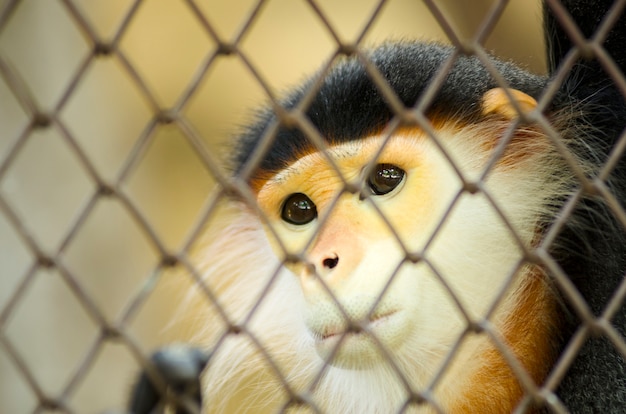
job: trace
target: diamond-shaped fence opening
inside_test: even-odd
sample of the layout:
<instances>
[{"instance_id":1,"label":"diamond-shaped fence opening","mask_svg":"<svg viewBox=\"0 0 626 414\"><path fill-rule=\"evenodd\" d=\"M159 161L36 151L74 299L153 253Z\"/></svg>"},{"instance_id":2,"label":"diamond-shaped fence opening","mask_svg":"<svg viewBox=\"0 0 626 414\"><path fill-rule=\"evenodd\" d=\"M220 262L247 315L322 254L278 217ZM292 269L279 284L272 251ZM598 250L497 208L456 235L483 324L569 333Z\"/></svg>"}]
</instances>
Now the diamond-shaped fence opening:
<instances>
[{"instance_id":1,"label":"diamond-shaped fence opening","mask_svg":"<svg viewBox=\"0 0 626 414\"><path fill-rule=\"evenodd\" d=\"M121 38L119 46L133 66L160 103L166 107L171 107L176 99L180 96L204 58L215 46L215 42L204 29L199 18L190 7L183 2L152 1L143 3L136 11ZM160 71L153 71L154 67L159 67ZM169 24L173 20L177 24Z\"/></svg>"},{"instance_id":2,"label":"diamond-shaped fence opening","mask_svg":"<svg viewBox=\"0 0 626 414\"><path fill-rule=\"evenodd\" d=\"M60 2L40 2L35 0L19 2L19 7L14 8L9 19L4 22L2 29L2 39L0 43L4 58L19 72L19 77L29 85L30 92L35 100L46 108L51 108L65 91L83 57L87 55L91 46L88 40L80 36L80 30Z\"/></svg>"},{"instance_id":3,"label":"diamond-shaped fence opening","mask_svg":"<svg viewBox=\"0 0 626 414\"><path fill-rule=\"evenodd\" d=\"M448 379L464 372L457 360L480 345L495 363L483 375L506 378L498 387L521 389L517 413L544 402L553 412L568 412L553 393L577 357L591 334L626 358L623 329L610 323L623 312L626 282L612 286L602 301L588 302L553 256L553 242L586 193L604 200L602 213L626 226L626 214L604 181L622 156L626 140L617 141L605 165L589 168L563 144L556 121L535 113L500 128L501 143L483 142L489 156L458 158L467 134L486 135L461 124L452 134L424 113L454 64L469 55L502 86L504 65L494 64L485 51L545 73L540 1L454 1L264 0L171 1L5 0L0 1L0 412L100 412L124 409L135 371L150 369L149 355L158 345L191 340L213 353L204 375L209 412L308 412L376 410L368 397L347 407L334 396L376 382L389 387L381 411L409 412L419 405L445 411ZM261 147L269 148L281 123L299 131L333 172L325 178L337 184L314 230L308 229L295 244L275 222L277 213L264 208L273 197L255 199L246 181L263 159L262 148L248 159L234 181L227 162L233 135L258 114L252 109L263 104L278 117L260 137ZM391 116L358 177L344 169L306 113L324 77L348 53L374 82L372 93L383 96ZM325 280L319 269L336 267L338 258L327 257L316 269L314 245L336 226L335 217L347 198L360 197L374 219L369 225L392 238L394 256L376 298L366 306L339 303L340 289ZM425 186L422 196L440 204L438 213L417 209L407 213L428 217L422 239L407 238L404 219L364 192L363 186L395 140L408 130L429 142L413 152L452 183L443 197ZM546 271L581 322L554 368L527 369L517 358L543 345L527 341L512 350L509 331L520 328L540 337L547 324L519 324L504 330L499 325L511 291L537 289ZM423 379L392 351L389 340L376 334L374 323L384 318L390 289L414 288L407 268L423 274L421 306L438 296L438 311L451 315L447 326L429 326L435 338L413 338L418 346L442 336L450 343L420 363L433 375ZM556 160L552 170L564 170L572 177L550 186L575 185L577 191L551 212L561 218L538 233L520 231L527 217L516 208L526 203L491 175L512 161L533 164L536 153L511 154L520 138L544 137L536 150L550 152ZM455 46L413 108L406 108L366 48L388 39L415 39L444 41ZM596 34L580 34L556 1L547 1L579 51L570 51L535 105L546 108L578 55L594 56L622 93L626 92L626 81L601 45L621 1ZM306 288L326 299L326 315L341 322L316 334L332 339L318 358L302 323L303 310L291 306ZM368 336L372 350L384 361L385 370L345 369L337 381L328 381L329 361L340 360L354 333ZM475 283L494 256L501 257L500 284L481 287L449 277L462 258ZM488 216L494 238L472 253L473 242L485 229L460 226L462 214ZM282 104L283 91L312 73L317 73L297 103ZM523 100L492 109L506 114L524 112ZM518 305L525 309L538 298L520 296ZM233 270L227 277L212 277L215 268ZM464 398L489 398L490 388ZM255 215L264 226L251 227L246 218ZM241 265L252 257L259 259L253 267ZM246 213L232 211L235 199ZM292 270L308 276L298 282ZM606 261L622 252L607 251Z\"/></svg>"},{"instance_id":4,"label":"diamond-shaped fence opening","mask_svg":"<svg viewBox=\"0 0 626 414\"><path fill-rule=\"evenodd\" d=\"M112 58L95 59L81 79L80 87L71 96L60 114L67 128L93 164L98 173L108 180L114 180L133 147L134 142L126 137L139 135L153 115L143 98L139 89L127 72L123 70L118 59ZM103 88L102 85L109 83L118 86L114 88ZM112 109L108 111L98 110L104 104Z\"/></svg>"}]
</instances>

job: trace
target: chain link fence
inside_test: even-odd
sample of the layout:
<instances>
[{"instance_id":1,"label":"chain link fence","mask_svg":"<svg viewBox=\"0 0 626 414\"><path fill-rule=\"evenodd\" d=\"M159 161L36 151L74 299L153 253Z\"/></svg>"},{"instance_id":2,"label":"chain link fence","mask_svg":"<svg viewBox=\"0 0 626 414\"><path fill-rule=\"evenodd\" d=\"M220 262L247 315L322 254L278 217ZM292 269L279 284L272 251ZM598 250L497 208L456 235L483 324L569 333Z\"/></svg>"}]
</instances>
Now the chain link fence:
<instances>
[{"instance_id":1,"label":"chain link fence","mask_svg":"<svg viewBox=\"0 0 626 414\"><path fill-rule=\"evenodd\" d=\"M261 0L253 1L147 0L94 2L87 0L5 0L0 3L0 413L93 412L123 408L133 378L155 346L192 337L198 321L189 316L172 320L189 289L199 291L208 306L211 287L202 286L202 258L197 253L202 235L216 222L219 203L232 190L221 152L234 130L249 119L250 108L263 101L277 102L280 91L344 51L357 50L389 38L433 38L450 43L490 64L485 51L526 64L535 71L544 70L539 1L504 1L457 2L453 1L367 1ZM555 389L592 327L609 337L622 355L626 355L626 343L609 321L626 297L626 284L621 285L599 319L589 316L545 384L546 391ZM597 182L593 183L608 200L618 220L626 216ZM600 39L585 46L601 56ZM624 85L620 72L610 75ZM610 172L616 158L599 175ZM526 389L541 394L533 384Z\"/></svg>"}]
</instances>

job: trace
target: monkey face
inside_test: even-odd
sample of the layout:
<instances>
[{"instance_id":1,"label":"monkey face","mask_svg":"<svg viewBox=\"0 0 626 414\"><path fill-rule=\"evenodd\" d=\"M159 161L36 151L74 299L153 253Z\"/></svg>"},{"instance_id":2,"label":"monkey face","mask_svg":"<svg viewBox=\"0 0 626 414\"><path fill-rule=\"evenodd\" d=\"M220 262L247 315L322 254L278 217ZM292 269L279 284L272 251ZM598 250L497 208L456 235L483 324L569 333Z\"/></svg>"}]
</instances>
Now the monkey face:
<instances>
[{"instance_id":1,"label":"monkey face","mask_svg":"<svg viewBox=\"0 0 626 414\"><path fill-rule=\"evenodd\" d=\"M399 131L388 140L381 135L332 146L325 152L310 152L263 184L258 193L259 204L269 219L267 232L277 256L302 255L305 260L288 262L286 266L299 281L304 299L302 318L319 356L334 366L363 370L391 358L421 358L424 367L438 364L461 334L469 318L481 319L524 254L486 194L464 194L463 183L481 176L488 157L485 141L476 139L474 127L448 126L437 131L444 150L418 129ZM528 213L522 204L509 210L510 222L523 223ZM495 170L489 181L514 180L516 174L510 169ZM484 260L485 251L489 250L489 261Z\"/></svg>"}]
</instances>

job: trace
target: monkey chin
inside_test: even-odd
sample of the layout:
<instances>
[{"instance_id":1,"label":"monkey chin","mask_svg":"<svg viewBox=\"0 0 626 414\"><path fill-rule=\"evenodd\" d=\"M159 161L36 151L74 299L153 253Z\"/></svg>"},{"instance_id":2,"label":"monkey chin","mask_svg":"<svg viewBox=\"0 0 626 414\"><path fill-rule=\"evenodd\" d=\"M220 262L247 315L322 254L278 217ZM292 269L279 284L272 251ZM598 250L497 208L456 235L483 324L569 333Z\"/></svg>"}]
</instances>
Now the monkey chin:
<instances>
[{"instance_id":1,"label":"monkey chin","mask_svg":"<svg viewBox=\"0 0 626 414\"><path fill-rule=\"evenodd\" d=\"M320 358L333 367L352 370L366 370L388 361L401 346L409 335L410 324L405 311L398 310L388 310L383 313L373 314L366 323L358 323L351 327L342 320L334 324L326 320L324 324L309 328L315 339L315 349Z\"/></svg>"}]
</instances>

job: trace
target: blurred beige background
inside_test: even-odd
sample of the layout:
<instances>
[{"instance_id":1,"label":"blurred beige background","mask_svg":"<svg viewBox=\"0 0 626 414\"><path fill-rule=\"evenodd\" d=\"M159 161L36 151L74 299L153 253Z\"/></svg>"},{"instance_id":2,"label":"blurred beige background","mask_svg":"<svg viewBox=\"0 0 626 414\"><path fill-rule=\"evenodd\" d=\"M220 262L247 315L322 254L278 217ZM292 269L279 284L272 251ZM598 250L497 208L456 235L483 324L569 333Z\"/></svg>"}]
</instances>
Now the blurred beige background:
<instances>
[{"instance_id":1,"label":"blurred beige background","mask_svg":"<svg viewBox=\"0 0 626 414\"><path fill-rule=\"evenodd\" d=\"M7 349L14 348L43 393L57 399L62 392L68 412L93 413L121 409L138 364L123 343L108 341L96 346L101 327L89 316L60 271L35 266L36 259L2 205L6 202L19 224L46 253L57 258L109 323L118 324L133 303L139 304L124 328L146 353L163 343L186 337L185 326L166 327L182 296L174 272L159 269L160 255L125 207L115 198L100 198L65 246L61 244L96 192L95 184L66 137L70 135L105 182L115 183L155 111L116 53L89 60L93 45L87 32L109 43L130 11L133 1L61 0L0 0L0 413L53 412L40 408L37 396ZM217 46L188 3L194 3L219 37L232 42L257 2L249 0L147 0L140 3L119 42L119 49L142 79L159 108L169 108L176 104ZM147 137L149 144L119 186L153 228L157 237L173 253L182 248L206 202L214 181L176 125L158 125ZM274 93L279 93L316 69L337 48L329 31L307 2L303 0L267 0L238 45ZM268 97L238 56L220 56L209 68L181 112L217 160L220 147L250 115L250 110ZM539 1L512 0L485 45L499 57L511 59L536 72L544 71ZM364 44L377 44L387 38L449 41L425 5L416 0L388 0L364 37ZM353 42L360 34L378 2L369 0L320 0L316 2L342 41ZM496 0L435 1L461 38L470 38ZM28 130L32 113L16 98L13 74L43 112L58 112L58 122L47 128ZM64 95L74 80L78 81L66 101ZM132 302L144 292L150 293L145 301ZM85 21L81 29L77 15ZM82 366L85 375L76 376Z\"/></svg>"}]
</instances>

